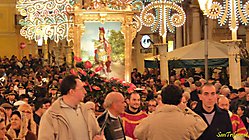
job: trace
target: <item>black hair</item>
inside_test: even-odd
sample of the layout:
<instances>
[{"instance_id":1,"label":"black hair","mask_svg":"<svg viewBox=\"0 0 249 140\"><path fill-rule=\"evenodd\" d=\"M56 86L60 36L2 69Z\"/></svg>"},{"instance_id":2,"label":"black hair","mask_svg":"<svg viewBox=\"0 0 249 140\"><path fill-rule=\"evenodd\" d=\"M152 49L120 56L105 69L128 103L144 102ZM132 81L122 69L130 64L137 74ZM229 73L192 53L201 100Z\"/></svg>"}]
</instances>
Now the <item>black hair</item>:
<instances>
[{"instance_id":1,"label":"black hair","mask_svg":"<svg viewBox=\"0 0 249 140\"><path fill-rule=\"evenodd\" d=\"M132 94L138 94L140 97L141 99L141 94L137 92L132 92L132 93L127 95L127 99L131 100L130 99Z\"/></svg>"},{"instance_id":2,"label":"black hair","mask_svg":"<svg viewBox=\"0 0 249 140\"><path fill-rule=\"evenodd\" d=\"M75 89L76 87L76 79L80 79L79 78L73 75L69 75L65 77L62 81L60 87L61 95L67 95L70 89Z\"/></svg>"},{"instance_id":3,"label":"black hair","mask_svg":"<svg viewBox=\"0 0 249 140\"><path fill-rule=\"evenodd\" d=\"M164 104L177 105L181 102L182 97L182 93L183 93L181 89L177 86L172 84L168 85L167 87L163 88L161 95L162 97L162 101Z\"/></svg>"},{"instance_id":4,"label":"black hair","mask_svg":"<svg viewBox=\"0 0 249 140\"><path fill-rule=\"evenodd\" d=\"M21 113L18 111L13 111L10 117L13 117L11 116L16 115L21 119Z\"/></svg>"},{"instance_id":5,"label":"black hair","mask_svg":"<svg viewBox=\"0 0 249 140\"><path fill-rule=\"evenodd\" d=\"M35 111L40 110L38 109L43 107L43 104L50 103L51 105L51 100L50 100L47 98L41 98L43 99L38 99L36 103L35 104Z\"/></svg>"},{"instance_id":6,"label":"black hair","mask_svg":"<svg viewBox=\"0 0 249 140\"><path fill-rule=\"evenodd\" d=\"M245 92L245 88L240 88L239 87L238 92Z\"/></svg>"},{"instance_id":7,"label":"black hair","mask_svg":"<svg viewBox=\"0 0 249 140\"><path fill-rule=\"evenodd\" d=\"M246 106L243 105L239 105L238 108L240 107L242 111L245 111L246 110Z\"/></svg>"},{"instance_id":8,"label":"black hair","mask_svg":"<svg viewBox=\"0 0 249 140\"><path fill-rule=\"evenodd\" d=\"M22 100L26 98L30 98L29 97L27 94L23 94L19 96L19 99Z\"/></svg>"}]
</instances>

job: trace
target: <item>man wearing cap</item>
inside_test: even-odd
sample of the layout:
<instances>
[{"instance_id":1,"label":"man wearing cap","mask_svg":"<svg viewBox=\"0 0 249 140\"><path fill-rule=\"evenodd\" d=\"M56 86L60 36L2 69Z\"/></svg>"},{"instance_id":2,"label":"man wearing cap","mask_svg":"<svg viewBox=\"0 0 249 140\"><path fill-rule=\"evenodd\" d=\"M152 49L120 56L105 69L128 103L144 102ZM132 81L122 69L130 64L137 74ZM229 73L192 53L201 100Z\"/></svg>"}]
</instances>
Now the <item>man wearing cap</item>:
<instances>
[{"instance_id":1,"label":"man wearing cap","mask_svg":"<svg viewBox=\"0 0 249 140\"><path fill-rule=\"evenodd\" d=\"M11 116L13 110L13 106L11 104L7 103L4 103L0 106L3 107L5 109L7 117L7 120L10 120L10 116Z\"/></svg>"},{"instance_id":2,"label":"man wearing cap","mask_svg":"<svg viewBox=\"0 0 249 140\"><path fill-rule=\"evenodd\" d=\"M49 88L49 94L48 98L53 102L59 97L58 91L58 87L54 85L50 85Z\"/></svg>"},{"instance_id":3,"label":"man wearing cap","mask_svg":"<svg viewBox=\"0 0 249 140\"><path fill-rule=\"evenodd\" d=\"M14 105L14 104L16 101L16 95L15 91L10 92L7 96L7 103L12 104L10 105Z\"/></svg>"},{"instance_id":4,"label":"man wearing cap","mask_svg":"<svg viewBox=\"0 0 249 140\"><path fill-rule=\"evenodd\" d=\"M245 88L239 88L238 91L238 98L232 101L231 103L230 110L233 112L235 112L237 109L239 105L245 105L246 103L246 95Z\"/></svg>"}]
</instances>

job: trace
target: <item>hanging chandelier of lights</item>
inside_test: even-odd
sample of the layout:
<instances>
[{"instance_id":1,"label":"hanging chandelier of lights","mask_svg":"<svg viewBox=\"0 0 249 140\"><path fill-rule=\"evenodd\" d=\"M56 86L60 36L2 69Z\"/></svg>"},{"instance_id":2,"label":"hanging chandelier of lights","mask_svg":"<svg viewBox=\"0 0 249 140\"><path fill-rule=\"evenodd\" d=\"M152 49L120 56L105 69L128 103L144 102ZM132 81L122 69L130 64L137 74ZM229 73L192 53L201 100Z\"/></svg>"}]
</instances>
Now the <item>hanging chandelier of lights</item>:
<instances>
[{"instance_id":1,"label":"hanging chandelier of lights","mask_svg":"<svg viewBox=\"0 0 249 140\"><path fill-rule=\"evenodd\" d=\"M73 28L73 20L72 16L70 16L69 12L73 11L73 8L74 0L18 0L16 6L17 9L24 18L19 21L19 22L22 26L20 33L21 35L30 40L34 40L37 41L40 39L44 39L46 44L46 42L49 39L53 40L58 43L59 41L60 40L67 39L67 41L71 41L73 39L68 35L70 32L71 28Z\"/></svg>"},{"instance_id":2,"label":"hanging chandelier of lights","mask_svg":"<svg viewBox=\"0 0 249 140\"><path fill-rule=\"evenodd\" d=\"M212 19L218 19L218 24L221 26L225 25L227 23L227 19L229 21L228 23L229 29L235 32L237 31L239 26L239 22L244 25L248 25L249 21L249 1L248 1L243 4L243 1L241 0L224 0L222 5L218 2L213 2L210 9L208 11L207 16ZM235 39L237 39L236 38L232 38ZM236 35L234 36L236 37Z\"/></svg>"},{"instance_id":3,"label":"hanging chandelier of lights","mask_svg":"<svg viewBox=\"0 0 249 140\"><path fill-rule=\"evenodd\" d=\"M136 21L141 20L138 22L147 27L151 27L151 32L155 32L159 30L159 34L162 36L167 36L167 30L171 31L169 32L174 32L175 28L175 27L179 27L183 25L185 23L186 17L184 10L178 5L174 2L180 2L183 0L172 0L170 1L164 0L160 1L152 1L147 5L145 6L137 1L136 0L133 4L135 8L136 7L142 9L140 15L140 17L134 17L135 22ZM140 29L141 31L141 28L137 28Z\"/></svg>"}]
</instances>

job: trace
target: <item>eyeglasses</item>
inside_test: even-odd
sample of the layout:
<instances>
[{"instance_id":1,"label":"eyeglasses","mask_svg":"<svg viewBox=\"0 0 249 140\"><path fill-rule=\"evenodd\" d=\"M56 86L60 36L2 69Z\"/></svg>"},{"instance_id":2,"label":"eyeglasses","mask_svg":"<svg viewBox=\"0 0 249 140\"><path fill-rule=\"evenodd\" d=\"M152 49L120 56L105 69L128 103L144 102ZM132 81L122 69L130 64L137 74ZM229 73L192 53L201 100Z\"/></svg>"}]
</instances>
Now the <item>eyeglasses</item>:
<instances>
[{"instance_id":1,"label":"eyeglasses","mask_svg":"<svg viewBox=\"0 0 249 140\"><path fill-rule=\"evenodd\" d=\"M31 113L30 111L22 111L22 113L32 114Z\"/></svg>"},{"instance_id":2,"label":"eyeglasses","mask_svg":"<svg viewBox=\"0 0 249 140\"><path fill-rule=\"evenodd\" d=\"M156 105L148 105L148 107L156 107Z\"/></svg>"}]
</instances>

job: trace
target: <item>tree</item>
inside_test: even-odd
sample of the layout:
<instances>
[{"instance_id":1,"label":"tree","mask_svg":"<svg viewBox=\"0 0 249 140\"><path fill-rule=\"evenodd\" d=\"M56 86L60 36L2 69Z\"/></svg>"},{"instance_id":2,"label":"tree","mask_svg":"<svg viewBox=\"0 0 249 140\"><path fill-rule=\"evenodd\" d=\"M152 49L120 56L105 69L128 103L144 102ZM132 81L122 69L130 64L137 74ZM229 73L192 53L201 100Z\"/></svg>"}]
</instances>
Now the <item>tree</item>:
<instances>
[{"instance_id":1,"label":"tree","mask_svg":"<svg viewBox=\"0 0 249 140\"><path fill-rule=\"evenodd\" d=\"M110 31L110 35L108 39L108 40L111 45L112 49L112 51L111 55L112 61L116 62L120 62L120 63L124 64L124 57L125 59L124 49L125 47L124 38L123 34L119 31L112 30Z\"/></svg>"}]
</instances>

